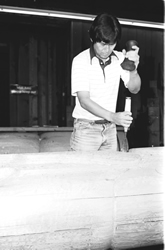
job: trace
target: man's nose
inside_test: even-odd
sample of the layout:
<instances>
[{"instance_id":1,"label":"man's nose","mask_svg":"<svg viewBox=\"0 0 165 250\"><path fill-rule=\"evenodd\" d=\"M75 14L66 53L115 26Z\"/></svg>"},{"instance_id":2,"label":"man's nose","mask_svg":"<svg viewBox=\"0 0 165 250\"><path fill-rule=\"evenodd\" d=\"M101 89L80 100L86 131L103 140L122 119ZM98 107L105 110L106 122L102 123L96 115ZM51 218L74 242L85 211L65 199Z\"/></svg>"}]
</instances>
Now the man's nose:
<instances>
[{"instance_id":1,"label":"man's nose","mask_svg":"<svg viewBox=\"0 0 165 250\"><path fill-rule=\"evenodd\" d=\"M106 51L107 53L111 51L111 46L107 44L107 45L104 46L105 53Z\"/></svg>"}]
</instances>

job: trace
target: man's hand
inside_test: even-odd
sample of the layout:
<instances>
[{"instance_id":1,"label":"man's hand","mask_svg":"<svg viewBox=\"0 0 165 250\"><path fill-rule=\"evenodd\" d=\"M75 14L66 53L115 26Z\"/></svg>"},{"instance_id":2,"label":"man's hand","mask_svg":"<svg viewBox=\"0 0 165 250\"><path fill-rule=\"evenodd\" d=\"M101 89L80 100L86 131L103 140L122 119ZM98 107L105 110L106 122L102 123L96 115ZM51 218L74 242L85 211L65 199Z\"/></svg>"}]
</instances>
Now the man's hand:
<instances>
[{"instance_id":1,"label":"man's hand","mask_svg":"<svg viewBox=\"0 0 165 250\"><path fill-rule=\"evenodd\" d=\"M135 45L131 47L133 48L131 49L134 49L127 52L126 51L124 48L122 51L125 57L134 62L136 69L137 69L139 63L140 57L138 53L139 53L139 47Z\"/></svg>"},{"instance_id":2,"label":"man's hand","mask_svg":"<svg viewBox=\"0 0 165 250\"><path fill-rule=\"evenodd\" d=\"M116 125L120 125L126 128L129 128L133 120L132 115L132 113L128 111L123 111L125 112L121 112L113 113L112 118L112 123L113 121Z\"/></svg>"}]
</instances>

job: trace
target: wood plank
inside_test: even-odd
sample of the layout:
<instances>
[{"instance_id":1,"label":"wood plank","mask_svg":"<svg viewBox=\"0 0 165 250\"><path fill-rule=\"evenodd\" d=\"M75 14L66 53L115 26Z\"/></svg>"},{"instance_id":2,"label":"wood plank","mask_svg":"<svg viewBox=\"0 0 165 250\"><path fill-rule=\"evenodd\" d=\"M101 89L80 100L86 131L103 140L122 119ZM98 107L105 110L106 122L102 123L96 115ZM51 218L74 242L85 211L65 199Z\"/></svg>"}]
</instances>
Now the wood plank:
<instances>
[{"instance_id":1,"label":"wood plank","mask_svg":"<svg viewBox=\"0 0 165 250\"><path fill-rule=\"evenodd\" d=\"M34 127L0 127L0 132L29 132L27 131L36 132L47 132L60 131L60 132L62 131L71 132L73 131L73 127L66 127L50 126L46 126L42 127L36 126L32 126Z\"/></svg>"},{"instance_id":2,"label":"wood plank","mask_svg":"<svg viewBox=\"0 0 165 250\"><path fill-rule=\"evenodd\" d=\"M19 45L19 39L17 35L13 35L15 33L12 33L13 41L12 39L10 42L10 85L14 84L18 84L18 67ZM14 95L10 94L10 126L18 126L18 122L17 124L18 118L17 119L18 114L17 97L17 95ZM11 85L10 88L11 90Z\"/></svg>"},{"instance_id":3,"label":"wood plank","mask_svg":"<svg viewBox=\"0 0 165 250\"><path fill-rule=\"evenodd\" d=\"M47 95L48 101L48 106L47 110L48 114L47 113L48 119L48 123L46 124L51 125L52 123L52 109L53 103L52 99L53 95L53 90L52 92L53 88L53 58L52 53L53 55L52 47L52 43L49 39L48 44L48 82L47 80L48 88L48 97Z\"/></svg>"},{"instance_id":4,"label":"wood plank","mask_svg":"<svg viewBox=\"0 0 165 250\"><path fill-rule=\"evenodd\" d=\"M32 35L29 39L29 85L35 87L36 87L38 93L38 82L37 80L38 76L38 72L37 55L37 39L33 36ZM33 96L29 96L29 126L39 125L38 124L38 96L36 95L31 95Z\"/></svg>"},{"instance_id":5,"label":"wood plank","mask_svg":"<svg viewBox=\"0 0 165 250\"><path fill-rule=\"evenodd\" d=\"M73 131L73 127L66 127L50 126L34 126L30 127L0 127L0 132L8 132L12 131L13 133L13 131L18 132L25 131L23 132L28 131L42 131L46 132L49 131L47 132L56 131L66 131L71 132ZM123 131L123 127L120 126L116 128L118 129L116 130Z\"/></svg>"},{"instance_id":6,"label":"wood plank","mask_svg":"<svg viewBox=\"0 0 165 250\"><path fill-rule=\"evenodd\" d=\"M53 55L53 74L52 78L53 76L52 82L53 80L52 91L52 124L54 125L58 125L58 89L57 72L57 62L58 64L57 55L57 50L58 48L56 39L53 39L53 44L54 42L53 49L52 48L53 52L52 51Z\"/></svg>"},{"instance_id":7,"label":"wood plank","mask_svg":"<svg viewBox=\"0 0 165 250\"><path fill-rule=\"evenodd\" d=\"M39 97L38 104L39 109L38 112L38 125L40 126L47 125L48 115L47 109L48 105L47 100L47 90L48 92L47 83L47 43L45 39L44 38L41 38L40 42L39 40L39 57L38 80L38 99Z\"/></svg>"},{"instance_id":8,"label":"wood plank","mask_svg":"<svg viewBox=\"0 0 165 250\"><path fill-rule=\"evenodd\" d=\"M28 86L29 84L29 65L28 45L27 47L28 42L28 38L23 33L22 39L20 42L19 48L19 52L18 71L18 84L21 86ZM18 94L17 96L17 100L18 118L17 122L18 126L29 126L29 95L27 94Z\"/></svg>"}]
</instances>

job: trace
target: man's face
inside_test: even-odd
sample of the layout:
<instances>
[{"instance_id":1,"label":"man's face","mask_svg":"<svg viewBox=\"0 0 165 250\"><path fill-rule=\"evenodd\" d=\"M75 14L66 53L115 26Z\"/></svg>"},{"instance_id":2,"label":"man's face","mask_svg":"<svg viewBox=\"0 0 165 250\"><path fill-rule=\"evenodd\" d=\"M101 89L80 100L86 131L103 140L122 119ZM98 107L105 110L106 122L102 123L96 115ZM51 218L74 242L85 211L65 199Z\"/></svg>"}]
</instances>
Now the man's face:
<instances>
[{"instance_id":1,"label":"man's face","mask_svg":"<svg viewBox=\"0 0 165 250\"><path fill-rule=\"evenodd\" d=\"M116 45L116 43L114 44L108 44L102 41L103 42L96 42L94 45L94 49L97 56L98 57L103 60L107 59L110 55L114 49Z\"/></svg>"}]
</instances>

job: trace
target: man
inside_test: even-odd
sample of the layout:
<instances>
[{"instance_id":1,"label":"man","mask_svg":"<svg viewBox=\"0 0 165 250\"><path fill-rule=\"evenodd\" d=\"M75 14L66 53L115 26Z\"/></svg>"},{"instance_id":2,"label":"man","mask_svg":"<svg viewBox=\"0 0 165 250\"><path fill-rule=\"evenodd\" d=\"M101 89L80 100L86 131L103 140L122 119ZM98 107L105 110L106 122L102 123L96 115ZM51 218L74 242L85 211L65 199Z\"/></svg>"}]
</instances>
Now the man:
<instances>
[{"instance_id":1,"label":"man","mask_svg":"<svg viewBox=\"0 0 165 250\"><path fill-rule=\"evenodd\" d=\"M121 27L117 18L107 13L104 13L97 16L90 27L89 34L91 42L91 47L77 55L73 60L72 65L72 95L76 97L76 104L72 114L74 118L74 127L70 142L71 149L77 151L117 150L117 136L116 125L120 125L127 128L131 125L132 119L132 112L115 112L120 80L120 77L130 92L136 94L140 90L141 82L137 69L139 62L139 57L138 53L139 49L137 46L133 46L131 51L127 52L124 50L121 52L115 50L115 47L121 36ZM131 72L123 69L121 65L125 57L133 61L135 65L135 70Z\"/></svg>"}]
</instances>

